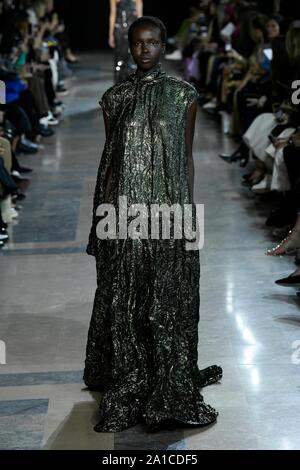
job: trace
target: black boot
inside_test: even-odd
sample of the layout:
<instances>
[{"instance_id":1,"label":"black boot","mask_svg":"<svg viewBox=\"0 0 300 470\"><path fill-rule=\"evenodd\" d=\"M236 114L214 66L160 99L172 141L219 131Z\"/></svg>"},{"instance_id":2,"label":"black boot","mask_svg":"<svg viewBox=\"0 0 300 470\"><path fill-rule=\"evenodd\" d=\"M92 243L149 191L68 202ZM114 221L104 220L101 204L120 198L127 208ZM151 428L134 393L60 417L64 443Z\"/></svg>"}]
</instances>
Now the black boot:
<instances>
[{"instance_id":1,"label":"black boot","mask_svg":"<svg viewBox=\"0 0 300 470\"><path fill-rule=\"evenodd\" d=\"M12 171L14 170L20 173L28 173L33 171L31 168L23 167L20 165L14 152L12 150Z\"/></svg>"},{"instance_id":2,"label":"black boot","mask_svg":"<svg viewBox=\"0 0 300 470\"><path fill-rule=\"evenodd\" d=\"M245 143L243 141L238 148L231 154L224 154L224 153L219 155L221 159L222 159L228 163L231 163L239 161L241 167L245 167L247 164L249 160L249 150Z\"/></svg>"}]
</instances>

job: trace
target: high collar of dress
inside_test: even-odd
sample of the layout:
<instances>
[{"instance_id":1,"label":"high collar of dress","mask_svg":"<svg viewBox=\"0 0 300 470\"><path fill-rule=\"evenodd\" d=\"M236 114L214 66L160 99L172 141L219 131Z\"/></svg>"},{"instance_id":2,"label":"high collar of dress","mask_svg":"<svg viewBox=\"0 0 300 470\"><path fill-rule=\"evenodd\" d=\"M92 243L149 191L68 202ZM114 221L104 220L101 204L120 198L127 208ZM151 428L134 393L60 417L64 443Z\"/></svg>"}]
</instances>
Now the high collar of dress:
<instances>
[{"instance_id":1,"label":"high collar of dress","mask_svg":"<svg viewBox=\"0 0 300 470\"><path fill-rule=\"evenodd\" d=\"M165 73L162 69L162 66L160 62L156 65L146 73L143 75L138 75L136 71L134 74L130 75L130 78L135 84L138 83L150 82L165 75Z\"/></svg>"}]
</instances>

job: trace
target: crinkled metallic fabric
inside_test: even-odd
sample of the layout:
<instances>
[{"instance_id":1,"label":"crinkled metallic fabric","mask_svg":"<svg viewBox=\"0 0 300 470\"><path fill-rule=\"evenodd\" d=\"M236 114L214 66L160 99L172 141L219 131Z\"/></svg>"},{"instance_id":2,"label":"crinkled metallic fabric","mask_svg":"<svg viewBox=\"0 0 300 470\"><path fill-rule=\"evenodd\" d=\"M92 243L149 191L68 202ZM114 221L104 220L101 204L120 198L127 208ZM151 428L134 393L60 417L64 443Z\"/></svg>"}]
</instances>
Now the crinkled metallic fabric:
<instances>
[{"instance_id":1,"label":"crinkled metallic fabric","mask_svg":"<svg viewBox=\"0 0 300 470\"><path fill-rule=\"evenodd\" d=\"M128 31L131 24L137 17L135 2L134 0L121 0L117 3L116 12L116 17L114 33L115 42L114 71L114 81L116 83L125 79L134 71L135 67L129 50Z\"/></svg>"},{"instance_id":2,"label":"crinkled metallic fabric","mask_svg":"<svg viewBox=\"0 0 300 470\"><path fill-rule=\"evenodd\" d=\"M118 432L142 421L152 429L169 420L192 425L205 425L215 421L218 413L210 406L204 403L200 390L204 386L221 379L222 369L215 365L200 371L197 364L198 327L199 317L199 281L200 273L199 250L186 250L186 239L116 239L100 240L96 234L96 225L100 219L95 212L100 203L109 202L114 204L118 214L118 195L127 195L128 206L134 203L182 204L191 202L188 187L185 136L186 111L198 95L193 86L181 80L166 75L159 64L140 79L135 73L125 81L115 85L104 94L101 103L110 120L110 127L99 168L94 196L93 219L87 251L96 258L97 286L88 336L84 376L85 384L92 390L102 391L99 422L95 427L96 431ZM110 190L105 199L107 175L111 168L113 177Z\"/></svg>"}]
</instances>

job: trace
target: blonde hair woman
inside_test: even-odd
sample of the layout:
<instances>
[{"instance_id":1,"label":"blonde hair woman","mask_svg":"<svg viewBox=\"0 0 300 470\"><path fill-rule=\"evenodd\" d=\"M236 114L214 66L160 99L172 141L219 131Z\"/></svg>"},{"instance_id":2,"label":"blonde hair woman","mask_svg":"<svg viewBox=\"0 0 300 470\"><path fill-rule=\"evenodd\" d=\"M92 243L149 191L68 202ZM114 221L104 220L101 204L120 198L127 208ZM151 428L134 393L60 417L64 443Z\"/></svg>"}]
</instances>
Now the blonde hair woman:
<instances>
[{"instance_id":1,"label":"blonde hair woman","mask_svg":"<svg viewBox=\"0 0 300 470\"><path fill-rule=\"evenodd\" d=\"M133 72L134 66L129 50L128 37L128 31L130 26L135 19L142 16L143 12L143 0L110 0L109 34L108 40L109 46L115 50L114 67L114 79L115 83L126 79L129 74Z\"/></svg>"}]
</instances>

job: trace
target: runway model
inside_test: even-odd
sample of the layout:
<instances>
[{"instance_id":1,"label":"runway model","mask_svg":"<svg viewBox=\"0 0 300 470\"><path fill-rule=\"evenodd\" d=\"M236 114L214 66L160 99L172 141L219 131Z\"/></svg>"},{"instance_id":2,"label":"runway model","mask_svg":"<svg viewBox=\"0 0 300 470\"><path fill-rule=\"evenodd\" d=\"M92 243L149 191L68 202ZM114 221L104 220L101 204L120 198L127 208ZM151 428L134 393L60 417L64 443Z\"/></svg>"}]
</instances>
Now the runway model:
<instances>
[{"instance_id":1,"label":"runway model","mask_svg":"<svg viewBox=\"0 0 300 470\"><path fill-rule=\"evenodd\" d=\"M126 79L129 74L133 72L135 67L130 54L128 40L128 30L132 22L137 18L142 16L143 6L143 0L110 0L109 36L109 44L112 49L113 47L115 52L114 63L114 79L115 83L120 81Z\"/></svg>"},{"instance_id":2,"label":"runway model","mask_svg":"<svg viewBox=\"0 0 300 470\"><path fill-rule=\"evenodd\" d=\"M202 370L198 368L199 278L200 272L199 249L186 250L187 238L176 239L131 238L101 239L98 230L104 214L99 216L99 205L105 203L116 209L117 215L121 215L120 196L126 196L128 208L135 204L142 204L149 210L155 204L178 205L189 204L195 207L193 200L193 159L192 148L197 105L197 92L191 84L167 75L159 62L165 50L166 30L162 22L155 17L142 17L135 21L129 30L129 44L138 70L126 80L113 86L104 93L101 101L106 129L106 141L99 168L94 196L93 220L86 252L96 258L97 286L87 344L84 380L89 389L102 391L99 422L94 429L100 432L118 432L141 422L151 431L166 427L189 425L202 426L215 422L218 412L205 403L200 392L201 387L218 381L222 375L221 367L214 365ZM120 223L117 230L120 236Z\"/></svg>"}]
</instances>

